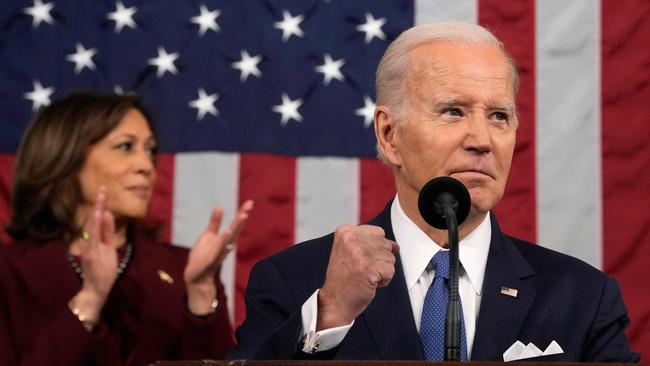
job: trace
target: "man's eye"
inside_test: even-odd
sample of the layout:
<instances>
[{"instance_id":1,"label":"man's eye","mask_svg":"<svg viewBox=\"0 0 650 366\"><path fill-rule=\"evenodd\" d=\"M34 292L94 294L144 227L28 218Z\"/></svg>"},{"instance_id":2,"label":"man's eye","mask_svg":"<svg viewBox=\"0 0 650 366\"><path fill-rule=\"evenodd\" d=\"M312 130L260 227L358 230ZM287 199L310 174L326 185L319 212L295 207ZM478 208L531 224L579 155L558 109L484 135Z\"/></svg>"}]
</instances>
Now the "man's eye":
<instances>
[{"instance_id":1,"label":"man's eye","mask_svg":"<svg viewBox=\"0 0 650 366\"><path fill-rule=\"evenodd\" d=\"M463 111L458 108L449 108L445 110L444 109L444 113L454 117L459 117L463 116Z\"/></svg>"},{"instance_id":2,"label":"man's eye","mask_svg":"<svg viewBox=\"0 0 650 366\"><path fill-rule=\"evenodd\" d=\"M497 112L493 113L493 116L496 120L501 121L506 121L508 120L508 116L506 113L500 112Z\"/></svg>"}]
</instances>

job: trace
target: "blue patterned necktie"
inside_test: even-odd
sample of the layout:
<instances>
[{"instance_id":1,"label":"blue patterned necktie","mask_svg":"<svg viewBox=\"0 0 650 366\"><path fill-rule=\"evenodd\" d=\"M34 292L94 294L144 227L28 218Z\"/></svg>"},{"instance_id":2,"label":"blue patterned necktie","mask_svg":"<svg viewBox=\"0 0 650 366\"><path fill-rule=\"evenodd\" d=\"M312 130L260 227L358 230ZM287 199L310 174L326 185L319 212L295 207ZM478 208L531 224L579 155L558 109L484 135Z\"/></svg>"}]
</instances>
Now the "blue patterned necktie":
<instances>
[{"instance_id":1,"label":"blue patterned necktie","mask_svg":"<svg viewBox=\"0 0 650 366\"><path fill-rule=\"evenodd\" d=\"M445 323L448 299L449 257L449 252L441 250L432 258L431 263L435 272L435 277L426 294L423 306L420 328L420 336L424 355L426 360L444 360L444 345ZM462 310L461 313L461 361L467 361L467 351L465 330Z\"/></svg>"}]
</instances>

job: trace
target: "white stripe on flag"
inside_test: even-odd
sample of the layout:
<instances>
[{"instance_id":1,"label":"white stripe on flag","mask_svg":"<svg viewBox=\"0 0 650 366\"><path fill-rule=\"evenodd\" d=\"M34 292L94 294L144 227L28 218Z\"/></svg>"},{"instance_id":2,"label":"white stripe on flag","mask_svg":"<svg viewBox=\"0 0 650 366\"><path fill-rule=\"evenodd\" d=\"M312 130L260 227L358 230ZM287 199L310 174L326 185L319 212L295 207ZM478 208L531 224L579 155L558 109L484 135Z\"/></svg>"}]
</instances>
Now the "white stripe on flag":
<instances>
[{"instance_id":1,"label":"white stripe on flag","mask_svg":"<svg viewBox=\"0 0 650 366\"><path fill-rule=\"evenodd\" d=\"M579 258L597 267L601 266L602 251L601 214L600 85L600 23L599 2L590 0L550 0L536 2L536 54L536 94L537 210L537 224L538 240L540 244Z\"/></svg>"},{"instance_id":2,"label":"white stripe on flag","mask_svg":"<svg viewBox=\"0 0 650 366\"><path fill-rule=\"evenodd\" d=\"M321 236L333 231L339 224L357 224L359 216L359 159L347 158L319 157L304 157L297 159L296 174L296 217L295 240L299 242Z\"/></svg>"},{"instance_id":3,"label":"white stripe on flag","mask_svg":"<svg viewBox=\"0 0 650 366\"><path fill-rule=\"evenodd\" d=\"M228 225L237 209L238 201L239 155L234 153L178 153L176 157L174 189L174 203L172 229L172 242L188 247L192 246L200 233L206 228L213 208L218 207L223 207L225 212L221 227ZM236 247L228 256L222 265L221 272L221 279L224 285L227 298L231 321L234 319L235 299L234 291Z\"/></svg>"},{"instance_id":4,"label":"white stripe on flag","mask_svg":"<svg viewBox=\"0 0 650 366\"><path fill-rule=\"evenodd\" d=\"M415 0L415 24L421 24L436 21L452 20L463 21L472 23L476 23L478 19L478 0Z\"/></svg>"}]
</instances>

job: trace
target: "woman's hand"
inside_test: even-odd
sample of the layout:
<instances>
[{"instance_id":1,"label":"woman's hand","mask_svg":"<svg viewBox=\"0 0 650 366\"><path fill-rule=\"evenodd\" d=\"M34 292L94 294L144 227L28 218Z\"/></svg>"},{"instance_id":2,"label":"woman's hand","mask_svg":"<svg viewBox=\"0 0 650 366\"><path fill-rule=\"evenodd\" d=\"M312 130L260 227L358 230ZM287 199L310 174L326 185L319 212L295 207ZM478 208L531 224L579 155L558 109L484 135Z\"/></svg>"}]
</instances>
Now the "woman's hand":
<instances>
[{"instance_id":1,"label":"woman's hand","mask_svg":"<svg viewBox=\"0 0 650 366\"><path fill-rule=\"evenodd\" d=\"M208 314L213 311L211 307L213 300L217 298L215 279L215 273L227 255L233 248L253 206L253 201L247 200L240 208L229 227L219 232L223 215L223 208L217 208L213 210L208 226L201 234L190 251L187 264L184 271L184 279L187 290L189 310L196 315Z\"/></svg>"},{"instance_id":2,"label":"woman's hand","mask_svg":"<svg viewBox=\"0 0 650 366\"><path fill-rule=\"evenodd\" d=\"M82 288L72 300L70 306L78 311L81 316L77 314L80 319L86 319L83 324L88 328L99 321L101 310L105 303L118 275L117 270L118 258L115 240L115 221L111 212L106 209L107 196L105 188L102 186L99 191L94 205L84 228L84 238L78 242L80 261L84 276Z\"/></svg>"}]
</instances>

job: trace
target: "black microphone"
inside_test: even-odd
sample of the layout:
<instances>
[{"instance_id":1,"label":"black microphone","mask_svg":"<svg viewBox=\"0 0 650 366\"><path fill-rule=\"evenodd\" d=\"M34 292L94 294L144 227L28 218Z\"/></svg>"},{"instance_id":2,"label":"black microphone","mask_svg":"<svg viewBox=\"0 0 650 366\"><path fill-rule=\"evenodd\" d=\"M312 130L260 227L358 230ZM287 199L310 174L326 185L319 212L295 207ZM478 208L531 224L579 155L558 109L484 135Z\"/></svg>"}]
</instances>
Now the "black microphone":
<instances>
[{"instance_id":1,"label":"black microphone","mask_svg":"<svg viewBox=\"0 0 650 366\"><path fill-rule=\"evenodd\" d=\"M460 361L460 314L461 308L458 290L459 266L458 248L459 246L458 227L468 216L471 205L471 200L468 190L460 181L450 177L439 177L431 180L424 185L420 192L418 200L418 208L423 219L430 225L437 229L448 230L449 246L449 302L447 308L445 327L445 344L444 361Z\"/></svg>"}]
</instances>

